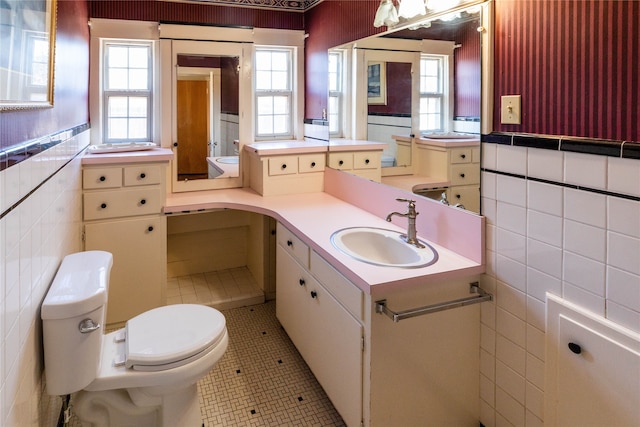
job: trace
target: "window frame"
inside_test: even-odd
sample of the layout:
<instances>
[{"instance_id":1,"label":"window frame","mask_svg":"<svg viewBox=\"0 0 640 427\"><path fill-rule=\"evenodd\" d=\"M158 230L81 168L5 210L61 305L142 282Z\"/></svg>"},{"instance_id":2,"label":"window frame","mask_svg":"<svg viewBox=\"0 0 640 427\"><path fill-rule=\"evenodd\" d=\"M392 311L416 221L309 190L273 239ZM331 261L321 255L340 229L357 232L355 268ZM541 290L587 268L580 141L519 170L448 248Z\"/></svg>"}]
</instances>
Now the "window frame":
<instances>
[{"instance_id":1,"label":"window frame","mask_svg":"<svg viewBox=\"0 0 640 427\"><path fill-rule=\"evenodd\" d=\"M447 127L445 124L450 122L452 118L449 113L448 103L449 103L448 89L449 79L448 64L449 60L447 55L424 53L420 55L420 75L419 79L420 85L419 93L420 99L419 106L421 106L424 99L430 99L437 100L440 108L439 115L439 128L427 128L422 126L423 122L423 116L436 113L423 112L419 107L419 119L418 124L420 133L437 132L441 132L446 131ZM437 82L438 90L435 92L429 92L421 90L423 86L422 82L425 75L423 72L423 60L437 60L438 64L437 76Z\"/></svg>"},{"instance_id":2,"label":"window frame","mask_svg":"<svg viewBox=\"0 0 640 427\"><path fill-rule=\"evenodd\" d=\"M153 141L153 131L155 124L155 119L153 114L154 98L154 77L155 75L154 42L150 40L134 40L112 39L106 38L101 40L101 70L100 91L102 110L101 116L102 128L101 137L104 144L124 144L134 142L149 142ZM148 85L147 89L108 89L107 84L109 77L109 46L136 47L142 46L148 48L147 67L147 79ZM109 138L109 100L113 97L143 97L147 99L146 118L146 136L138 138ZM129 119L132 117L128 114L125 118Z\"/></svg>"},{"instance_id":3,"label":"window frame","mask_svg":"<svg viewBox=\"0 0 640 427\"><path fill-rule=\"evenodd\" d=\"M297 97L295 80L296 76L296 54L295 47L289 46L256 45L254 51L254 94L253 96L255 105L254 114L254 122L255 124L254 137L256 141L266 140L289 139L293 139L295 134L295 120L294 115L296 111L296 99ZM258 89L258 85L257 81L259 72L257 57L258 52L287 52L287 80L286 89ZM288 110L286 114L286 119L287 131L278 133L274 132L266 133L260 133L259 128L260 119L261 115L258 106L260 98L265 98L269 97L274 98L283 96L287 98ZM269 116L274 117L279 115L272 112ZM269 71L273 71L272 67Z\"/></svg>"},{"instance_id":4,"label":"window frame","mask_svg":"<svg viewBox=\"0 0 640 427\"><path fill-rule=\"evenodd\" d=\"M346 74L344 68L344 52L340 50L333 50L328 53L329 58L333 56L336 58L336 64L335 77L336 87L332 88L330 82L328 86L328 94L329 100L327 106L327 119L329 123L329 135L333 137L341 137L343 133L343 127L342 120L339 118L343 117L342 111L344 110L344 77ZM337 107L337 111L333 111L330 109L332 97L335 99L334 105ZM335 71L331 70L327 70L330 76Z\"/></svg>"}]
</instances>

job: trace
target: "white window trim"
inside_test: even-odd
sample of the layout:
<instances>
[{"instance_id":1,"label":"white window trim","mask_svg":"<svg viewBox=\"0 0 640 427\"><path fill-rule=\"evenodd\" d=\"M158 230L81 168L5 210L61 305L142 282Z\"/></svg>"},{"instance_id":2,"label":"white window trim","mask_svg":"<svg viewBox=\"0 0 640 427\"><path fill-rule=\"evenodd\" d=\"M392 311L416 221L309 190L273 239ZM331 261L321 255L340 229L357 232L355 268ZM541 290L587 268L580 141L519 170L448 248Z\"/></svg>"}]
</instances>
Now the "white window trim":
<instances>
[{"instance_id":1,"label":"white window trim","mask_svg":"<svg viewBox=\"0 0 640 427\"><path fill-rule=\"evenodd\" d=\"M452 71L454 68L454 55L455 43L451 41L427 40L422 40L422 55L443 56L443 75L448 77L443 77L443 103L442 132L449 132L453 130L454 101L454 76ZM422 96L419 92L417 96Z\"/></svg>"},{"instance_id":2,"label":"white window trim","mask_svg":"<svg viewBox=\"0 0 640 427\"><path fill-rule=\"evenodd\" d=\"M254 58L258 51L285 51L289 53L289 62L288 66L289 76L288 89L278 90L274 89L268 90L258 90L256 82L254 79L254 102L256 102L256 108L254 109L255 131L255 140L262 140L294 139L294 123L295 119L294 114L295 109L294 102L296 95L293 82L295 71L295 64L294 60L295 48L280 46L255 46L254 53ZM259 115L257 105L257 100L262 96L269 97L282 96L286 96L289 101L288 133L258 135L258 121ZM257 77L257 71L254 75L255 80ZM257 64L253 67L257 69Z\"/></svg>"},{"instance_id":3,"label":"white window trim","mask_svg":"<svg viewBox=\"0 0 640 427\"><path fill-rule=\"evenodd\" d=\"M159 79L159 49L157 41L159 37L157 22L98 19L92 18L89 23L91 35L90 46L90 87L89 91L91 127L91 145L103 144L104 131L103 127L104 107L102 92L102 81L104 70L102 65L103 51L103 39L111 39L123 41L129 40L134 42L139 41L152 42L153 62L152 92L151 141L160 146L160 112Z\"/></svg>"}]
</instances>

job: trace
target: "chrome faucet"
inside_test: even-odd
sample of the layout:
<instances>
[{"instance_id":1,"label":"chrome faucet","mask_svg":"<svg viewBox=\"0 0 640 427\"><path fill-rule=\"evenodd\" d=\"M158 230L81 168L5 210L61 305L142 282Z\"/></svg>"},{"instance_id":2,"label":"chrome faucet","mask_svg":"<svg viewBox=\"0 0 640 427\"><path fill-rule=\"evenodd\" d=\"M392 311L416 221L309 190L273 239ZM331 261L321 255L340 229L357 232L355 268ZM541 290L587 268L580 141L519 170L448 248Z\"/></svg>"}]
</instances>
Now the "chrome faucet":
<instances>
[{"instance_id":1,"label":"chrome faucet","mask_svg":"<svg viewBox=\"0 0 640 427\"><path fill-rule=\"evenodd\" d=\"M396 215L408 218L408 226L407 235L400 235L407 243L415 246L419 248L424 248L425 246L419 241L417 237L416 224L416 217L418 213L415 208L415 202L416 201L402 198L395 199L400 202L404 202L408 203L408 212L403 214L398 212L393 212L387 215L386 220L387 222L391 222L392 216Z\"/></svg>"}]
</instances>

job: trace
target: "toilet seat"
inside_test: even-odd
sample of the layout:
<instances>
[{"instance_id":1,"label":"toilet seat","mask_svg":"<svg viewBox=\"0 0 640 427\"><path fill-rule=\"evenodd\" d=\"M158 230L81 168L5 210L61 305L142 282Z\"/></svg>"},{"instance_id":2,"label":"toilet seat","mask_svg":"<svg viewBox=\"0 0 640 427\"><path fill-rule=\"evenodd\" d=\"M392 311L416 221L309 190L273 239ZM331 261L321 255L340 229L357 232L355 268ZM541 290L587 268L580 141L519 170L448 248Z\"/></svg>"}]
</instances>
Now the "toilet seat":
<instances>
[{"instance_id":1,"label":"toilet seat","mask_svg":"<svg viewBox=\"0 0 640 427\"><path fill-rule=\"evenodd\" d=\"M220 312L208 306L193 304L177 304L152 309L129 320L125 327L125 367L140 371L160 371L175 368L191 362L203 356L224 337L226 329L225 317Z\"/></svg>"}]
</instances>

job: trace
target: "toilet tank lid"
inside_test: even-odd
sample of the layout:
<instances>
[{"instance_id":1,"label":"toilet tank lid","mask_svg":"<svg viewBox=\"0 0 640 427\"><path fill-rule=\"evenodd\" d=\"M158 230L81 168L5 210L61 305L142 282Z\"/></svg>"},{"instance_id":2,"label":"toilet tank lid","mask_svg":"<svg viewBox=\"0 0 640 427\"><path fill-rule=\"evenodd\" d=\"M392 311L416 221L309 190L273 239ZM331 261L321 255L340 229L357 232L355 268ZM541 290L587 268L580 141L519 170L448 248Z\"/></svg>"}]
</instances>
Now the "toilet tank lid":
<instances>
[{"instance_id":1,"label":"toilet tank lid","mask_svg":"<svg viewBox=\"0 0 640 427\"><path fill-rule=\"evenodd\" d=\"M62 319L75 317L94 310L107 303L107 293L110 270L113 262L113 257L111 253L103 251L86 251L67 255L63 260L42 304L41 319Z\"/></svg>"}]
</instances>

